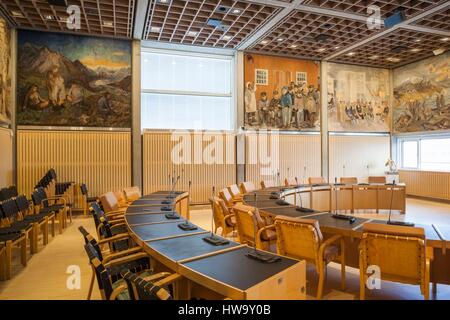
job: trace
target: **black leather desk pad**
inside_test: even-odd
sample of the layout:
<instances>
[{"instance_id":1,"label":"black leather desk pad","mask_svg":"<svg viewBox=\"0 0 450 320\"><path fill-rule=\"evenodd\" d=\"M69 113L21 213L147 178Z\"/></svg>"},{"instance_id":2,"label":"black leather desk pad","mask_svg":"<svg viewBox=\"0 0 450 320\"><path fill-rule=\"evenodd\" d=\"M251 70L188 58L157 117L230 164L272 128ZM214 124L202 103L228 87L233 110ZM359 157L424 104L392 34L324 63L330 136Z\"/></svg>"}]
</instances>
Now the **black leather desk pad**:
<instances>
[{"instance_id":1,"label":"black leather desk pad","mask_svg":"<svg viewBox=\"0 0 450 320\"><path fill-rule=\"evenodd\" d=\"M245 254L254 248L248 247L245 247L237 249L181 264L205 276L241 290L246 290L255 285L265 280L298 263L298 261L283 257L280 262L268 263L263 263L247 257Z\"/></svg>"},{"instance_id":2,"label":"black leather desk pad","mask_svg":"<svg viewBox=\"0 0 450 320\"><path fill-rule=\"evenodd\" d=\"M318 215L310 217L310 219L314 219L318 221L320 226L321 227L325 227L343 229L350 230L365 222L369 222L369 219L363 218L356 218L356 221L353 223L351 223L347 220L345 220L333 218L331 213L329 213L322 215Z\"/></svg>"},{"instance_id":3,"label":"black leather desk pad","mask_svg":"<svg viewBox=\"0 0 450 320\"><path fill-rule=\"evenodd\" d=\"M272 200L268 199L270 200L257 200L256 202L253 200L245 201L245 205L246 204L250 206L255 206L255 203L257 207L261 209L265 208L276 207L285 207L289 205L279 205L275 202L279 200L274 199ZM293 206L293 204L289 204L292 206Z\"/></svg>"},{"instance_id":4,"label":"black leather desk pad","mask_svg":"<svg viewBox=\"0 0 450 320\"><path fill-rule=\"evenodd\" d=\"M189 230L185 231L181 229L176 225L183 221L176 220L172 220L172 223L152 224L147 225L133 226L130 227L131 231L137 235L141 239L145 241L167 237L170 237L186 235L192 233L196 233L201 232L206 230L199 227L195 230Z\"/></svg>"},{"instance_id":5,"label":"black leather desk pad","mask_svg":"<svg viewBox=\"0 0 450 320\"><path fill-rule=\"evenodd\" d=\"M261 209L262 211L267 212L274 216L279 215L281 215L291 217L300 217L309 215L314 214L321 213L320 211L306 212L301 212L296 210L296 207L290 206L289 207L283 206L278 206L280 207L276 208ZM310 218L314 219L314 216Z\"/></svg>"},{"instance_id":6,"label":"black leather desk pad","mask_svg":"<svg viewBox=\"0 0 450 320\"><path fill-rule=\"evenodd\" d=\"M173 199L140 199L136 200L131 204L132 206L137 205L165 205L160 202L164 201L168 201L172 202Z\"/></svg>"},{"instance_id":7,"label":"black leather desk pad","mask_svg":"<svg viewBox=\"0 0 450 320\"><path fill-rule=\"evenodd\" d=\"M165 213L158 214L154 213L149 213L151 214L133 215L125 215L125 217L129 225L138 224L149 223L168 222L172 222L177 221L181 222L185 221L182 217L181 218L176 220L172 219L168 219L165 217Z\"/></svg>"},{"instance_id":8,"label":"black leather desk pad","mask_svg":"<svg viewBox=\"0 0 450 320\"><path fill-rule=\"evenodd\" d=\"M126 211L126 213L159 213L163 212L161 209L161 207L167 206L165 205L160 205L158 206L129 206ZM169 212L171 211L166 211Z\"/></svg>"},{"instance_id":9,"label":"black leather desk pad","mask_svg":"<svg viewBox=\"0 0 450 320\"><path fill-rule=\"evenodd\" d=\"M210 235L210 233L204 233L206 234L189 235L182 237L160 240L147 243L148 246L171 260L176 261L211 253L239 245L241 244L231 241L227 245L217 246L212 245L204 241L203 238Z\"/></svg>"},{"instance_id":10,"label":"black leather desk pad","mask_svg":"<svg viewBox=\"0 0 450 320\"><path fill-rule=\"evenodd\" d=\"M149 195L168 195L172 192L170 190L168 191L159 191L153 192ZM172 194L176 196L177 195L179 195L185 193L185 191L173 191Z\"/></svg>"},{"instance_id":11,"label":"black leather desk pad","mask_svg":"<svg viewBox=\"0 0 450 320\"><path fill-rule=\"evenodd\" d=\"M270 193L268 194L261 194L257 195L258 202L259 201L264 201L273 200L277 200L275 199L270 199L271 195ZM250 201L254 201L254 195L245 195L243 198L243 199L247 204Z\"/></svg>"}]
</instances>

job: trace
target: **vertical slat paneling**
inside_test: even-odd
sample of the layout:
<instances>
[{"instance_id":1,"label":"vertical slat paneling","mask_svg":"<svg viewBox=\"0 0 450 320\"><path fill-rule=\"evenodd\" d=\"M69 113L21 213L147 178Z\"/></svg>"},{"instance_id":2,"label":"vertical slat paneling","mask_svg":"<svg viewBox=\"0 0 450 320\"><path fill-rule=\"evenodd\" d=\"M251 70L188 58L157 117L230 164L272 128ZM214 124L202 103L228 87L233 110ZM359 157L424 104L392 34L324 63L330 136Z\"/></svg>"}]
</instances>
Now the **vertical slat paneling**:
<instances>
[{"instance_id":1,"label":"vertical slat paneling","mask_svg":"<svg viewBox=\"0 0 450 320\"><path fill-rule=\"evenodd\" d=\"M450 172L414 171L416 170L399 170L400 174L400 181L406 183L406 191L407 195L412 195L432 198L446 200L450 200Z\"/></svg>"},{"instance_id":2,"label":"vertical slat paneling","mask_svg":"<svg viewBox=\"0 0 450 320\"><path fill-rule=\"evenodd\" d=\"M384 175L386 161L390 155L390 140L389 136L347 136L331 135L329 140L330 170L330 181L334 181L334 177L351 176L357 177L360 182L366 182L369 175L373 176Z\"/></svg>"},{"instance_id":3,"label":"vertical slat paneling","mask_svg":"<svg viewBox=\"0 0 450 320\"><path fill-rule=\"evenodd\" d=\"M131 132L67 131L51 131L19 130L17 137L17 160L18 188L21 193L30 194L38 181L51 167L57 171L59 181L73 181L78 184L83 182L87 184L91 196L98 195L107 191L120 189L131 185ZM80 207L80 200L77 199L76 207Z\"/></svg>"},{"instance_id":4,"label":"vertical slat paneling","mask_svg":"<svg viewBox=\"0 0 450 320\"><path fill-rule=\"evenodd\" d=\"M235 136L222 133L200 132L186 132L184 137L185 141L190 141L190 143L185 145L190 151L190 157L186 153L185 162L178 164L173 162L172 155L174 148L178 143L181 133L176 133L157 131L143 133L143 190L145 194L155 191L170 188L169 175L180 175L180 180L177 186L176 190L188 190L189 181L192 181L191 197L191 201L195 203L206 203L211 195L211 187L215 186L217 190L235 183L236 171L236 165L233 157L232 162L226 160L227 154L233 156L235 151ZM203 140L210 136L214 139L223 139L222 147L223 157L217 157L218 161L215 163L206 163L203 155L205 148L211 143Z\"/></svg>"},{"instance_id":5,"label":"vertical slat paneling","mask_svg":"<svg viewBox=\"0 0 450 320\"><path fill-rule=\"evenodd\" d=\"M247 133L245 141L246 147L246 163L245 167L246 173L246 180L251 181L259 188L261 180L276 180L277 171L280 173L280 182L284 184L284 179L289 176L298 178L300 183L304 182L310 176L321 176L321 144L319 135L303 135L281 134L271 137L269 133L266 140L262 139L255 133ZM264 160L265 155L269 156L271 160ZM267 149L262 145L267 144Z\"/></svg>"}]
</instances>

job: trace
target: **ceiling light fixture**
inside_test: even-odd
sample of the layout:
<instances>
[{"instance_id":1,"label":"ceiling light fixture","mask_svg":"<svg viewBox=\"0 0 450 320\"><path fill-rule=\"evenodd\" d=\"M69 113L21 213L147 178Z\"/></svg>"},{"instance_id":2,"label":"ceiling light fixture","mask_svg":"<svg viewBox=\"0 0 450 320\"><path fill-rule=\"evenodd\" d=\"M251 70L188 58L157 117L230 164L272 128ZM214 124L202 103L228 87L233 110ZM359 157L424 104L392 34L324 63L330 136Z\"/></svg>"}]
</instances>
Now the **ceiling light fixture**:
<instances>
[{"instance_id":1,"label":"ceiling light fixture","mask_svg":"<svg viewBox=\"0 0 450 320\"><path fill-rule=\"evenodd\" d=\"M14 17L18 17L22 18L25 16L21 13L23 12L13 10L12 12L11 10L11 12Z\"/></svg>"},{"instance_id":2,"label":"ceiling light fixture","mask_svg":"<svg viewBox=\"0 0 450 320\"><path fill-rule=\"evenodd\" d=\"M151 28L151 32L158 33L160 32L161 28L160 27L152 26Z\"/></svg>"},{"instance_id":3,"label":"ceiling light fixture","mask_svg":"<svg viewBox=\"0 0 450 320\"><path fill-rule=\"evenodd\" d=\"M235 14L238 14L242 11L238 9L234 9L232 12Z\"/></svg>"},{"instance_id":4,"label":"ceiling light fixture","mask_svg":"<svg viewBox=\"0 0 450 320\"><path fill-rule=\"evenodd\" d=\"M448 37L444 37L446 38L442 38L441 41L446 42L450 40L450 38Z\"/></svg>"},{"instance_id":5,"label":"ceiling light fixture","mask_svg":"<svg viewBox=\"0 0 450 320\"><path fill-rule=\"evenodd\" d=\"M338 46L335 46L334 49L337 50L341 47Z\"/></svg>"},{"instance_id":6,"label":"ceiling light fixture","mask_svg":"<svg viewBox=\"0 0 450 320\"><path fill-rule=\"evenodd\" d=\"M445 49L441 48L436 48L438 49L433 50L433 54L436 55L436 56L441 54L445 52Z\"/></svg>"},{"instance_id":7,"label":"ceiling light fixture","mask_svg":"<svg viewBox=\"0 0 450 320\"><path fill-rule=\"evenodd\" d=\"M298 46L294 44L289 47L293 48L296 48Z\"/></svg>"},{"instance_id":8,"label":"ceiling light fixture","mask_svg":"<svg viewBox=\"0 0 450 320\"><path fill-rule=\"evenodd\" d=\"M106 27L113 27L113 22L111 21L103 21L103 26Z\"/></svg>"},{"instance_id":9,"label":"ceiling light fixture","mask_svg":"<svg viewBox=\"0 0 450 320\"><path fill-rule=\"evenodd\" d=\"M375 60L379 58L379 56L377 55L372 55L372 56L368 58L371 60Z\"/></svg>"},{"instance_id":10,"label":"ceiling light fixture","mask_svg":"<svg viewBox=\"0 0 450 320\"><path fill-rule=\"evenodd\" d=\"M52 20L55 18L51 15L46 15L43 17L47 20Z\"/></svg>"},{"instance_id":11,"label":"ceiling light fixture","mask_svg":"<svg viewBox=\"0 0 450 320\"><path fill-rule=\"evenodd\" d=\"M259 42L264 45L268 43L268 41L266 40L262 40L264 41Z\"/></svg>"},{"instance_id":12,"label":"ceiling light fixture","mask_svg":"<svg viewBox=\"0 0 450 320\"><path fill-rule=\"evenodd\" d=\"M323 52L327 49L325 48L320 48L315 51L319 52Z\"/></svg>"},{"instance_id":13,"label":"ceiling light fixture","mask_svg":"<svg viewBox=\"0 0 450 320\"><path fill-rule=\"evenodd\" d=\"M355 52L351 52L347 53L347 56L354 56L355 54Z\"/></svg>"},{"instance_id":14,"label":"ceiling light fixture","mask_svg":"<svg viewBox=\"0 0 450 320\"><path fill-rule=\"evenodd\" d=\"M281 42L285 39L281 38L278 38L277 41L279 42Z\"/></svg>"},{"instance_id":15,"label":"ceiling light fixture","mask_svg":"<svg viewBox=\"0 0 450 320\"><path fill-rule=\"evenodd\" d=\"M189 31L188 34L188 36L193 37L197 36L198 32L193 31Z\"/></svg>"},{"instance_id":16,"label":"ceiling light fixture","mask_svg":"<svg viewBox=\"0 0 450 320\"><path fill-rule=\"evenodd\" d=\"M227 41L231 39L231 36L229 35L224 35L222 38L222 39Z\"/></svg>"},{"instance_id":17,"label":"ceiling light fixture","mask_svg":"<svg viewBox=\"0 0 450 320\"><path fill-rule=\"evenodd\" d=\"M389 60L388 61L396 63L401 61L401 59L393 57L389 57L385 60Z\"/></svg>"},{"instance_id":18,"label":"ceiling light fixture","mask_svg":"<svg viewBox=\"0 0 450 320\"><path fill-rule=\"evenodd\" d=\"M421 39L420 39L413 40L417 43L421 42Z\"/></svg>"},{"instance_id":19,"label":"ceiling light fixture","mask_svg":"<svg viewBox=\"0 0 450 320\"><path fill-rule=\"evenodd\" d=\"M416 48L414 48L409 51L414 52L418 52L422 50L423 49Z\"/></svg>"}]
</instances>

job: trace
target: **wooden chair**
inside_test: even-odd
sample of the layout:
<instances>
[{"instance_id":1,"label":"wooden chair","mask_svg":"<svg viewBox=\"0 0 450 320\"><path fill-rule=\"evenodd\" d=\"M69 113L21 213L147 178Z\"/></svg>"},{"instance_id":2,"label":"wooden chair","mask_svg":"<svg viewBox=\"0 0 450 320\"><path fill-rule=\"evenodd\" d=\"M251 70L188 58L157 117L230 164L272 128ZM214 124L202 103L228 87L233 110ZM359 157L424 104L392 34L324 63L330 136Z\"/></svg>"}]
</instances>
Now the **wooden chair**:
<instances>
[{"instance_id":1,"label":"wooden chair","mask_svg":"<svg viewBox=\"0 0 450 320\"><path fill-rule=\"evenodd\" d=\"M286 178L285 178L284 182L285 186L296 186L297 184L296 177L288 177Z\"/></svg>"},{"instance_id":2,"label":"wooden chair","mask_svg":"<svg viewBox=\"0 0 450 320\"><path fill-rule=\"evenodd\" d=\"M317 299L321 299L323 294L323 290L326 273L326 267L330 261L339 260L341 264L341 288L345 291L345 250L344 239L339 235L335 235L326 240L324 240L317 220L309 219L302 219L283 216L277 216L274 221L277 235L277 250L278 254L283 255L297 259L303 259L310 263L314 264L316 270L319 275L319 280L317 292ZM340 246L334 243L340 241Z\"/></svg>"},{"instance_id":3,"label":"wooden chair","mask_svg":"<svg viewBox=\"0 0 450 320\"><path fill-rule=\"evenodd\" d=\"M0 245L0 280L5 280L5 276L6 270L5 272L6 258L6 250L4 246L2 245Z\"/></svg>"},{"instance_id":4,"label":"wooden chair","mask_svg":"<svg viewBox=\"0 0 450 320\"><path fill-rule=\"evenodd\" d=\"M209 199L211 205L214 222L214 233L217 233L218 228L221 228L222 232L222 236L225 236L234 231L236 225L236 221L233 213L231 213L223 200L215 196Z\"/></svg>"},{"instance_id":5,"label":"wooden chair","mask_svg":"<svg viewBox=\"0 0 450 320\"><path fill-rule=\"evenodd\" d=\"M244 182L243 181L240 185L240 189L242 194L248 193L253 191L257 189L256 188L253 183L254 182L248 181Z\"/></svg>"},{"instance_id":6,"label":"wooden chair","mask_svg":"<svg viewBox=\"0 0 450 320\"><path fill-rule=\"evenodd\" d=\"M340 183L347 184L351 185L359 183L358 182L358 181L357 177L340 177Z\"/></svg>"},{"instance_id":7,"label":"wooden chair","mask_svg":"<svg viewBox=\"0 0 450 320\"><path fill-rule=\"evenodd\" d=\"M327 181L322 177L309 177L308 180L309 185L322 184L327 184Z\"/></svg>"},{"instance_id":8,"label":"wooden chair","mask_svg":"<svg viewBox=\"0 0 450 320\"><path fill-rule=\"evenodd\" d=\"M40 214L47 215L52 220L52 215L56 216L54 221L58 220L58 225L60 235L66 226L67 214L68 207L65 204L65 199L61 197L62 204L49 204L47 196L43 188L39 187L33 191L32 196L34 207L36 214Z\"/></svg>"},{"instance_id":9,"label":"wooden chair","mask_svg":"<svg viewBox=\"0 0 450 320\"><path fill-rule=\"evenodd\" d=\"M119 208L118 210L122 210L127 208L129 204L126 197L124 192L120 190L115 190L117 191L113 191L113 193L117 200Z\"/></svg>"},{"instance_id":10,"label":"wooden chair","mask_svg":"<svg viewBox=\"0 0 450 320\"><path fill-rule=\"evenodd\" d=\"M223 188L223 189L219 191L219 197L225 202L226 206L230 208L236 204L242 202L242 200L236 199L233 198L228 189L229 188Z\"/></svg>"},{"instance_id":11,"label":"wooden chair","mask_svg":"<svg viewBox=\"0 0 450 320\"><path fill-rule=\"evenodd\" d=\"M256 248L268 251L272 251L276 250L272 246L275 242L277 238L274 225L267 225L266 220L262 218L257 208L241 204L237 204L232 208L235 214L238 233L239 242L253 246L256 238Z\"/></svg>"},{"instance_id":12,"label":"wooden chair","mask_svg":"<svg viewBox=\"0 0 450 320\"><path fill-rule=\"evenodd\" d=\"M243 195L241 193L239 188L237 184L234 184L227 187L233 199L238 201L242 201Z\"/></svg>"},{"instance_id":13,"label":"wooden chair","mask_svg":"<svg viewBox=\"0 0 450 320\"><path fill-rule=\"evenodd\" d=\"M264 180L260 182L261 188L264 189L275 187L275 182L272 180Z\"/></svg>"},{"instance_id":14,"label":"wooden chair","mask_svg":"<svg viewBox=\"0 0 450 320\"><path fill-rule=\"evenodd\" d=\"M32 201L29 201L24 195L20 195L15 198L17 207L21 215L23 220L27 221L31 221L35 224L36 230L35 237L37 238L39 234L39 228L43 236L43 245L47 245L49 236L50 222L51 222L52 227L51 231L52 237L55 237L55 214L52 212L39 214L35 214L33 205ZM37 252L38 239L36 239L36 245L35 252Z\"/></svg>"},{"instance_id":15,"label":"wooden chair","mask_svg":"<svg viewBox=\"0 0 450 320\"><path fill-rule=\"evenodd\" d=\"M126 207L121 207L119 202L116 196L113 192L110 191L103 194L99 197L99 199L103 208L104 212L108 214L113 214L119 213L124 214Z\"/></svg>"},{"instance_id":16,"label":"wooden chair","mask_svg":"<svg viewBox=\"0 0 450 320\"><path fill-rule=\"evenodd\" d=\"M146 279L128 270L121 272L122 278L126 281L129 293L133 300L171 300L173 299L169 291L164 287L169 285L181 279L181 276L177 274L173 274L155 282L155 281L146 280Z\"/></svg>"},{"instance_id":17,"label":"wooden chair","mask_svg":"<svg viewBox=\"0 0 450 320\"><path fill-rule=\"evenodd\" d=\"M122 214L107 214L100 208L99 204L95 202L91 204L90 210L93 216L98 238L102 239L114 236L121 234L128 234L128 230L123 216Z\"/></svg>"},{"instance_id":18,"label":"wooden chair","mask_svg":"<svg viewBox=\"0 0 450 320\"><path fill-rule=\"evenodd\" d=\"M88 193L88 189L86 185L87 184L82 183L80 186L80 188L83 200L83 212L85 216L88 212L89 207L90 203L97 201L98 198L96 197L90 197Z\"/></svg>"},{"instance_id":19,"label":"wooden chair","mask_svg":"<svg viewBox=\"0 0 450 320\"><path fill-rule=\"evenodd\" d=\"M135 186L131 187L124 188L123 192L124 192L128 204L140 198L142 195L140 190L139 187Z\"/></svg>"},{"instance_id":20,"label":"wooden chair","mask_svg":"<svg viewBox=\"0 0 450 320\"><path fill-rule=\"evenodd\" d=\"M365 286L367 279L367 268L371 265L375 265L379 267L381 272L381 280L393 281L402 283L419 285L421 292L427 301L429 297L430 269L430 262L433 257L433 253L432 248L426 248L425 239L425 233L423 228L399 226L375 223L366 223L363 227L363 234L360 246L359 262L360 274L360 300L365 299Z\"/></svg>"},{"instance_id":21,"label":"wooden chair","mask_svg":"<svg viewBox=\"0 0 450 320\"><path fill-rule=\"evenodd\" d=\"M368 183L370 184L375 183L373 184L378 183L385 184L386 182L386 177L384 176L369 176L368 179Z\"/></svg>"}]
</instances>

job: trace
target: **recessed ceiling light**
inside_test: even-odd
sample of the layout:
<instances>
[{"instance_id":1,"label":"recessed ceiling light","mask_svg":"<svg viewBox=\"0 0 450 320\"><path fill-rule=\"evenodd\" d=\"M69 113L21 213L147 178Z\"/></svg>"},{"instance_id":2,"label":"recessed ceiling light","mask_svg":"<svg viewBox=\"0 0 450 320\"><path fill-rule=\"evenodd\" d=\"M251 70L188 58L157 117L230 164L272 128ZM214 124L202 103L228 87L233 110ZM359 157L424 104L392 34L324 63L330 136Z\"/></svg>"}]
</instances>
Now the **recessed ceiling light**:
<instances>
[{"instance_id":1,"label":"recessed ceiling light","mask_svg":"<svg viewBox=\"0 0 450 320\"><path fill-rule=\"evenodd\" d=\"M242 11L239 9L234 9L232 12L235 14L238 14Z\"/></svg>"},{"instance_id":2,"label":"recessed ceiling light","mask_svg":"<svg viewBox=\"0 0 450 320\"><path fill-rule=\"evenodd\" d=\"M159 2L161 4L169 4L170 2L170 0L160 0L156 1Z\"/></svg>"},{"instance_id":3,"label":"recessed ceiling light","mask_svg":"<svg viewBox=\"0 0 450 320\"><path fill-rule=\"evenodd\" d=\"M355 55L355 52L351 52L347 53L347 56L351 56Z\"/></svg>"},{"instance_id":4,"label":"recessed ceiling light","mask_svg":"<svg viewBox=\"0 0 450 320\"><path fill-rule=\"evenodd\" d=\"M438 48L434 50L433 49L433 54L435 55L439 55L445 52L445 49L443 48Z\"/></svg>"},{"instance_id":5,"label":"recessed ceiling light","mask_svg":"<svg viewBox=\"0 0 450 320\"><path fill-rule=\"evenodd\" d=\"M151 28L151 32L158 33L160 32L161 28L160 27L152 26Z\"/></svg>"},{"instance_id":6,"label":"recessed ceiling light","mask_svg":"<svg viewBox=\"0 0 450 320\"><path fill-rule=\"evenodd\" d=\"M339 46L335 46L334 49L336 50L340 48Z\"/></svg>"},{"instance_id":7,"label":"recessed ceiling light","mask_svg":"<svg viewBox=\"0 0 450 320\"><path fill-rule=\"evenodd\" d=\"M193 37L197 36L198 32L193 31L189 31L188 34L188 36Z\"/></svg>"},{"instance_id":8,"label":"recessed ceiling light","mask_svg":"<svg viewBox=\"0 0 450 320\"><path fill-rule=\"evenodd\" d=\"M268 41L266 40L262 40L264 41L259 42L264 45L268 43Z\"/></svg>"},{"instance_id":9,"label":"recessed ceiling light","mask_svg":"<svg viewBox=\"0 0 450 320\"><path fill-rule=\"evenodd\" d=\"M52 20L55 18L51 15L46 15L43 17L47 20Z\"/></svg>"},{"instance_id":10,"label":"recessed ceiling light","mask_svg":"<svg viewBox=\"0 0 450 320\"><path fill-rule=\"evenodd\" d=\"M21 13L23 12L13 10L12 12L11 10L12 15L15 17L19 17L23 18L25 16Z\"/></svg>"},{"instance_id":11,"label":"recessed ceiling light","mask_svg":"<svg viewBox=\"0 0 450 320\"><path fill-rule=\"evenodd\" d=\"M289 47L293 48L296 48L298 46L294 44Z\"/></svg>"},{"instance_id":12,"label":"recessed ceiling light","mask_svg":"<svg viewBox=\"0 0 450 320\"><path fill-rule=\"evenodd\" d=\"M446 38L442 38L441 41L446 42L450 40L450 38L448 37L444 37Z\"/></svg>"},{"instance_id":13,"label":"recessed ceiling light","mask_svg":"<svg viewBox=\"0 0 450 320\"><path fill-rule=\"evenodd\" d=\"M401 59L393 57L389 57L385 60L391 61L389 62L394 62L394 63L402 61L401 60Z\"/></svg>"},{"instance_id":14,"label":"recessed ceiling light","mask_svg":"<svg viewBox=\"0 0 450 320\"><path fill-rule=\"evenodd\" d=\"M368 58L371 60L375 60L379 58L379 56L377 55L373 55Z\"/></svg>"},{"instance_id":15,"label":"recessed ceiling light","mask_svg":"<svg viewBox=\"0 0 450 320\"><path fill-rule=\"evenodd\" d=\"M283 38L278 38L277 41L280 42L284 40Z\"/></svg>"},{"instance_id":16,"label":"recessed ceiling light","mask_svg":"<svg viewBox=\"0 0 450 320\"><path fill-rule=\"evenodd\" d=\"M409 51L414 52L418 52L422 50L423 49L416 48L414 48Z\"/></svg>"},{"instance_id":17,"label":"recessed ceiling light","mask_svg":"<svg viewBox=\"0 0 450 320\"><path fill-rule=\"evenodd\" d=\"M319 52L323 52L327 49L325 48L320 48L315 51Z\"/></svg>"},{"instance_id":18,"label":"recessed ceiling light","mask_svg":"<svg viewBox=\"0 0 450 320\"><path fill-rule=\"evenodd\" d=\"M413 41L417 42L415 43L421 42L421 39L417 39Z\"/></svg>"},{"instance_id":19,"label":"recessed ceiling light","mask_svg":"<svg viewBox=\"0 0 450 320\"><path fill-rule=\"evenodd\" d=\"M224 35L222 38L222 39L227 41L231 39L231 36L229 35Z\"/></svg>"},{"instance_id":20,"label":"recessed ceiling light","mask_svg":"<svg viewBox=\"0 0 450 320\"><path fill-rule=\"evenodd\" d=\"M113 27L113 22L111 21L103 21L103 26L106 27Z\"/></svg>"}]
</instances>

